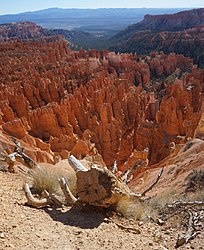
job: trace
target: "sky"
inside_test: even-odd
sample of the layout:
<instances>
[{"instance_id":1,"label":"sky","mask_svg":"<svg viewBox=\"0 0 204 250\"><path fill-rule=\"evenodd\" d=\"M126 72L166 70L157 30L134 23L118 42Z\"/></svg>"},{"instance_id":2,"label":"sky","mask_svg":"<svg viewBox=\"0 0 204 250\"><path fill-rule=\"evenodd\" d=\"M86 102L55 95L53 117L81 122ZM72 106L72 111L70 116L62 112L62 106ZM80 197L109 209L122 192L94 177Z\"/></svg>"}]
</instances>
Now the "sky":
<instances>
[{"instance_id":1,"label":"sky","mask_svg":"<svg viewBox=\"0 0 204 250\"><path fill-rule=\"evenodd\" d=\"M195 8L204 7L204 0L57 0L0 0L0 14L8 14L24 12L56 7L63 8L139 8L143 7L150 8Z\"/></svg>"}]
</instances>

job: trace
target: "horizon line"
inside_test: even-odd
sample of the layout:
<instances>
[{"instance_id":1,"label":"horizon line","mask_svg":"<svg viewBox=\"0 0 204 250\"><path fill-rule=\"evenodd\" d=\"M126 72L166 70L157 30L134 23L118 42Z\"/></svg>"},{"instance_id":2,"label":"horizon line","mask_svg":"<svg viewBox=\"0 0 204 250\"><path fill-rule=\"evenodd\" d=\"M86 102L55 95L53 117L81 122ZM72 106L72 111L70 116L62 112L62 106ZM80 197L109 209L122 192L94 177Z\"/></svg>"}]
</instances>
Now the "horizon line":
<instances>
[{"instance_id":1,"label":"horizon line","mask_svg":"<svg viewBox=\"0 0 204 250\"><path fill-rule=\"evenodd\" d=\"M196 6L192 7L160 7L128 7L115 7L108 8L104 7L96 8L69 8L57 7L53 7L41 9L31 10L19 12L13 13L0 13L0 15L16 15L25 13L36 12L46 10L55 9L72 10L92 10L109 9L195 9L204 8L204 7Z\"/></svg>"}]
</instances>

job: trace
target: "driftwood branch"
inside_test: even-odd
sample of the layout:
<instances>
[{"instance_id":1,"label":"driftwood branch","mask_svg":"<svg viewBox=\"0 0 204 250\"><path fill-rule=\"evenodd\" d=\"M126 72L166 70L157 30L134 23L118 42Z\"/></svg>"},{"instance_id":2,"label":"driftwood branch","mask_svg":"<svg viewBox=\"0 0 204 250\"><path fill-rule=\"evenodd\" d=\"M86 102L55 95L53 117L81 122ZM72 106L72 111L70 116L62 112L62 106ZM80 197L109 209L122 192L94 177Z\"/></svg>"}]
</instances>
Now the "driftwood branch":
<instances>
[{"instance_id":1,"label":"driftwood branch","mask_svg":"<svg viewBox=\"0 0 204 250\"><path fill-rule=\"evenodd\" d=\"M176 248L180 247L181 246L184 244L188 243L189 241L190 240L195 237L196 233L194 231L194 219L193 215L191 211L187 211L189 215L188 227L186 232L184 236L178 238L176 244Z\"/></svg>"},{"instance_id":2,"label":"driftwood branch","mask_svg":"<svg viewBox=\"0 0 204 250\"><path fill-rule=\"evenodd\" d=\"M23 159L26 166L31 169L40 169L39 165L32 159L24 153L24 147L23 149L20 145L20 141L19 143L14 137L11 137L11 138L13 142L15 147L14 149L14 153L16 153L16 158L17 156L22 158Z\"/></svg>"},{"instance_id":3,"label":"driftwood branch","mask_svg":"<svg viewBox=\"0 0 204 250\"><path fill-rule=\"evenodd\" d=\"M141 196L145 196L147 192L148 192L157 184L163 173L164 169L165 168L162 168L155 182L147 189L141 194Z\"/></svg>"},{"instance_id":4,"label":"driftwood branch","mask_svg":"<svg viewBox=\"0 0 204 250\"><path fill-rule=\"evenodd\" d=\"M6 162L8 165L8 171L13 173L14 171L14 165L16 158L18 155L18 153L16 152L9 154L5 154L2 152L6 149L3 149L2 151L1 149L0 156L4 158L1 158L0 160Z\"/></svg>"},{"instance_id":5,"label":"driftwood branch","mask_svg":"<svg viewBox=\"0 0 204 250\"><path fill-rule=\"evenodd\" d=\"M127 231L131 233L138 234L140 234L141 233L139 229L131 227L128 227L120 223L118 223L112 219L106 218L105 217L105 222L109 222L113 223L119 228Z\"/></svg>"},{"instance_id":6,"label":"driftwood branch","mask_svg":"<svg viewBox=\"0 0 204 250\"><path fill-rule=\"evenodd\" d=\"M112 173L115 174L116 173L118 169L117 168L117 163L115 159L114 162L112 169Z\"/></svg>"},{"instance_id":7,"label":"driftwood branch","mask_svg":"<svg viewBox=\"0 0 204 250\"><path fill-rule=\"evenodd\" d=\"M27 204L31 206L36 208L40 208L48 206L54 203L52 201L50 198L51 197L40 199L35 198L31 192L30 188L29 187L28 183L25 183L24 186L24 190L27 200Z\"/></svg>"},{"instance_id":8,"label":"driftwood branch","mask_svg":"<svg viewBox=\"0 0 204 250\"><path fill-rule=\"evenodd\" d=\"M96 165L92 165L91 169L86 168L83 164L72 155L68 159L68 161L75 171L77 176L77 185L76 190L78 199L73 195L69 188L69 187L64 178L59 179L59 183L66 200L67 204L72 205L78 201L83 204L87 204L95 206L107 208L113 205L117 205L119 201L125 197L128 199L135 199L136 202L141 202L141 196L153 188L153 187L158 181L162 174L163 168L156 181L142 194L137 194L131 191L121 178L117 178L111 171L106 168ZM44 191L44 199L39 200L33 196L29 188L28 184L25 184L24 188L28 202L31 206L36 207L43 207L48 205L55 204L61 206L62 204L54 195ZM36 168L40 168L37 163L25 155L18 142L13 139L15 146L15 150L17 154L21 156L24 160L29 165L31 169L30 171L35 171ZM131 175L135 170L137 166L141 164L141 161L137 161L130 171L126 173L128 179L128 173ZM114 167L116 167L116 162Z\"/></svg>"},{"instance_id":9,"label":"driftwood branch","mask_svg":"<svg viewBox=\"0 0 204 250\"><path fill-rule=\"evenodd\" d=\"M75 172L79 172L80 171L85 172L89 170L82 164L81 163L81 162L72 155L68 158L68 161L71 166L75 171Z\"/></svg>"},{"instance_id":10,"label":"driftwood branch","mask_svg":"<svg viewBox=\"0 0 204 250\"><path fill-rule=\"evenodd\" d=\"M202 215L203 209L202 209L204 205L204 201L187 201L189 202L181 201L175 201L174 203L166 205L167 210L168 208L168 213L173 213L164 220L166 220L178 214L183 213L188 213L189 217L188 221L187 226L186 232L183 234L178 236L175 247L177 248L187 243L197 235L196 230L197 229L195 229L198 222L203 219ZM198 210L202 212L199 214ZM201 205L201 210L200 208Z\"/></svg>"},{"instance_id":11,"label":"driftwood branch","mask_svg":"<svg viewBox=\"0 0 204 250\"><path fill-rule=\"evenodd\" d=\"M111 171L106 168L101 167L94 164L91 169L88 169L81 164L75 157L71 156L69 158L69 162L76 172L77 178L77 193L79 200L82 204L87 204L106 208L112 205L117 204L120 199L125 196L129 197L131 192L127 185L124 184L122 180L117 178Z\"/></svg>"},{"instance_id":12,"label":"driftwood branch","mask_svg":"<svg viewBox=\"0 0 204 250\"><path fill-rule=\"evenodd\" d=\"M200 206L204 205L204 201L193 201L185 202L177 201L172 204L167 205L169 206L167 207L172 208L183 206L192 206L197 205L195 206Z\"/></svg>"},{"instance_id":13,"label":"driftwood branch","mask_svg":"<svg viewBox=\"0 0 204 250\"><path fill-rule=\"evenodd\" d=\"M76 203L77 200L71 192L67 183L64 178L60 178L59 181L60 186L64 194L67 204L72 204Z\"/></svg>"},{"instance_id":14,"label":"driftwood branch","mask_svg":"<svg viewBox=\"0 0 204 250\"><path fill-rule=\"evenodd\" d=\"M136 170L142 163L144 164L142 160L137 160L133 166L129 171L127 175L127 180L129 180L132 175Z\"/></svg>"}]
</instances>

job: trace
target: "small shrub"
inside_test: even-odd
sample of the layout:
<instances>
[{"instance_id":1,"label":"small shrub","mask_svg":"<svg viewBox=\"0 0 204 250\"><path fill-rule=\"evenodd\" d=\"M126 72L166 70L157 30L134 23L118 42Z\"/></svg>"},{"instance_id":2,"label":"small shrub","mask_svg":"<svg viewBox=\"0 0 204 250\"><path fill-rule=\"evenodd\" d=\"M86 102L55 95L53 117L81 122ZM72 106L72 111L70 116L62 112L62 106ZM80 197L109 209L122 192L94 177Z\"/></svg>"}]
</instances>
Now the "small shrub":
<instances>
[{"instance_id":1,"label":"small shrub","mask_svg":"<svg viewBox=\"0 0 204 250\"><path fill-rule=\"evenodd\" d=\"M6 164L1 162L0 160L0 171L4 172L8 172L8 166L6 166Z\"/></svg>"},{"instance_id":2,"label":"small shrub","mask_svg":"<svg viewBox=\"0 0 204 250\"><path fill-rule=\"evenodd\" d=\"M33 181L32 184L32 188L36 189L36 191L40 194L45 190L46 190L50 193L57 193L59 189L59 185L58 183L57 176L52 174L52 172L45 168L41 168L43 169L37 170L35 171L32 176Z\"/></svg>"},{"instance_id":3,"label":"small shrub","mask_svg":"<svg viewBox=\"0 0 204 250\"><path fill-rule=\"evenodd\" d=\"M117 206L117 212L119 212L124 216L128 218L132 217L138 220L145 220L149 218L155 219L158 218L158 215L161 209L165 207L166 204L169 204L175 201L175 191L172 191L172 190L167 192L163 193L141 203L134 200L122 199Z\"/></svg>"},{"instance_id":4,"label":"small shrub","mask_svg":"<svg viewBox=\"0 0 204 250\"><path fill-rule=\"evenodd\" d=\"M199 190L197 191L190 194L192 195L189 195L189 201L204 201L204 194L203 190Z\"/></svg>"},{"instance_id":5,"label":"small shrub","mask_svg":"<svg viewBox=\"0 0 204 250\"><path fill-rule=\"evenodd\" d=\"M202 170L193 170L193 172L191 172L187 178L186 192L193 192L197 191L202 190L204 189L204 170L200 169Z\"/></svg>"},{"instance_id":6,"label":"small shrub","mask_svg":"<svg viewBox=\"0 0 204 250\"><path fill-rule=\"evenodd\" d=\"M58 179L62 177L64 177L67 182L72 193L75 194L76 192L76 178L73 174L73 173L63 171L59 169L53 168L42 167L38 170L36 170L32 172L31 177L31 185L34 190L39 194L40 194L45 190L46 190L50 193L60 195L62 192L60 188L59 182Z\"/></svg>"},{"instance_id":7,"label":"small shrub","mask_svg":"<svg viewBox=\"0 0 204 250\"><path fill-rule=\"evenodd\" d=\"M176 191L172 189L173 190L168 190L164 192L162 192L151 198L152 199L147 200L147 205L153 208L158 211L159 210L163 208L168 204L172 203L176 198L175 199L176 193Z\"/></svg>"}]
</instances>

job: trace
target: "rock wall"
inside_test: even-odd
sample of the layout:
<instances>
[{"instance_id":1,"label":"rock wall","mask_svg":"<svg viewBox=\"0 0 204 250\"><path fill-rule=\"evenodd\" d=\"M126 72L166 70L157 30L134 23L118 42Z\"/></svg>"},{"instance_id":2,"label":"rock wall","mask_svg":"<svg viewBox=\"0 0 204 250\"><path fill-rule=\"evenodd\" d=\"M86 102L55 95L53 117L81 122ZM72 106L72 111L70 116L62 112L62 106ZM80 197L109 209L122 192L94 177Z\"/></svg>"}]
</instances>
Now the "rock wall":
<instances>
[{"instance_id":1,"label":"rock wall","mask_svg":"<svg viewBox=\"0 0 204 250\"><path fill-rule=\"evenodd\" d=\"M163 51L166 53L171 53L175 52L175 53L184 55L192 58L196 64L203 67L204 65L203 53L204 49L204 25L200 25L193 28L175 32L165 31L160 32L158 31L154 31L148 30L134 33L133 35L124 41L117 44L113 44L111 49L127 53L134 50L137 54L148 54L154 51Z\"/></svg>"}]
</instances>

